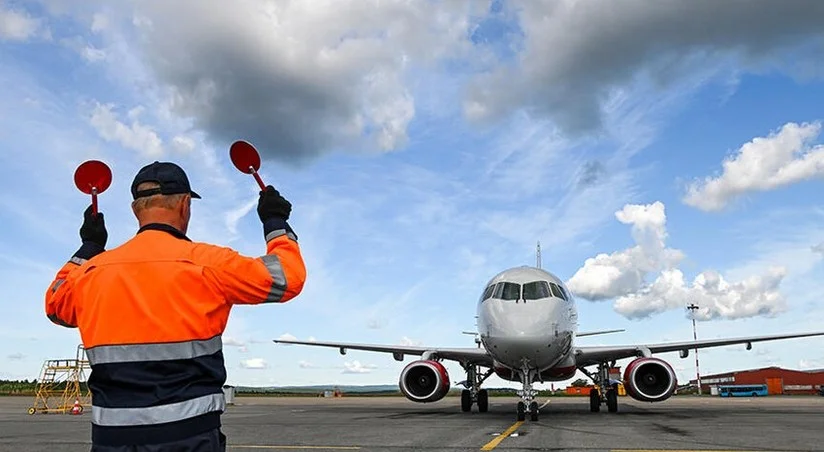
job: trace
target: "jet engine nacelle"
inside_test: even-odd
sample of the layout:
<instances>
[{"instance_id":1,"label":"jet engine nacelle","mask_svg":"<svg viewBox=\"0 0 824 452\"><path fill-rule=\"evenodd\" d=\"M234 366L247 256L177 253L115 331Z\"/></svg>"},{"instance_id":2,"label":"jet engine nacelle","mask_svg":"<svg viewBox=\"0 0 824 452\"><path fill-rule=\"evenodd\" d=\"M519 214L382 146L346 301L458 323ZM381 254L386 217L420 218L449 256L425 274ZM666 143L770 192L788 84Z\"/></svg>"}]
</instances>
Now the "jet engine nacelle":
<instances>
[{"instance_id":1,"label":"jet engine nacelle","mask_svg":"<svg viewBox=\"0 0 824 452\"><path fill-rule=\"evenodd\" d=\"M422 403L439 401L448 393L450 386L450 380L446 368L439 362L431 360L418 360L412 362L405 367L401 373L399 381L400 388L404 395L410 400Z\"/></svg>"},{"instance_id":2,"label":"jet engine nacelle","mask_svg":"<svg viewBox=\"0 0 824 452\"><path fill-rule=\"evenodd\" d=\"M675 391L677 384L677 378L671 366L664 361L656 358L647 357L633 360L625 369L624 378L624 386L628 395L637 400L648 402L659 402L668 399Z\"/></svg>"}]
</instances>

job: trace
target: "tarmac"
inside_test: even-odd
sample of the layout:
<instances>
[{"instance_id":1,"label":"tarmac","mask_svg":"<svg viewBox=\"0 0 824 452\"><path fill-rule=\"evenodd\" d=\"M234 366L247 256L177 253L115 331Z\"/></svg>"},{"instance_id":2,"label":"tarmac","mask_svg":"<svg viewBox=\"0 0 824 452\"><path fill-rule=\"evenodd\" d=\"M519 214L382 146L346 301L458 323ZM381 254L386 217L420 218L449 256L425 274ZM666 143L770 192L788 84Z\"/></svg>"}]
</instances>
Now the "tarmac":
<instances>
[{"instance_id":1,"label":"tarmac","mask_svg":"<svg viewBox=\"0 0 824 452\"><path fill-rule=\"evenodd\" d=\"M771 396L759 398L725 398L705 396L676 396L662 403L650 404L620 396L618 413L590 412L587 397L562 397L538 400L543 406L539 421L515 422L515 397L491 397L488 413L461 412L459 398L451 397L429 404L418 404L401 397L236 397L223 416L223 431L228 436L228 451L391 451L557 451L717 451L750 450L799 451L824 450L824 396ZM0 397L0 451L88 451L90 447L90 407L82 415L26 413L34 398L27 397Z\"/></svg>"}]
</instances>

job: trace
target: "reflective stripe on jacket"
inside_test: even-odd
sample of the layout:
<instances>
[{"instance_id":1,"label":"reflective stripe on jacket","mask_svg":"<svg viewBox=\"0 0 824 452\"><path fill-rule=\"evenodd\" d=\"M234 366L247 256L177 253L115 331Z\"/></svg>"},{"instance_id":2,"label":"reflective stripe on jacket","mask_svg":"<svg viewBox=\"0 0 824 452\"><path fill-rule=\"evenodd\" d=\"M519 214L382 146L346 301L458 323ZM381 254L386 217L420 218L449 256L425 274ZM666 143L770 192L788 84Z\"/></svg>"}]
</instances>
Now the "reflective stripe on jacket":
<instances>
[{"instance_id":1,"label":"reflective stripe on jacket","mask_svg":"<svg viewBox=\"0 0 824 452\"><path fill-rule=\"evenodd\" d=\"M248 258L228 248L190 241L187 237L169 226L153 224L145 226L131 239L122 245L86 260L74 258L62 267L46 293L45 306L47 318L59 325L78 328L92 369L88 382L92 395L92 424L93 442L101 444L132 444L144 442L173 441L219 427L219 417L225 406L222 388L226 378L221 339L233 304L286 303L302 291L306 273L296 238L286 226L267 235L267 255Z\"/></svg>"}]
</instances>

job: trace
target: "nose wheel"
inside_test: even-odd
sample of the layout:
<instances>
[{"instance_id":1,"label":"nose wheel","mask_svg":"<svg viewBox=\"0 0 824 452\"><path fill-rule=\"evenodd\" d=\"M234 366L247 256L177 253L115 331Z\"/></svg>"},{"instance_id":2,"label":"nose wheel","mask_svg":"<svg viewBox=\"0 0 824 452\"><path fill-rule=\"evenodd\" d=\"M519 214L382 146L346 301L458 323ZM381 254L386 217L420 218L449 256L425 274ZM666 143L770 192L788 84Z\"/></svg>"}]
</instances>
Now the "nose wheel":
<instances>
[{"instance_id":1,"label":"nose wheel","mask_svg":"<svg viewBox=\"0 0 824 452\"><path fill-rule=\"evenodd\" d=\"M523 384L523 389L517 393L521 398L517 405L517 421L524 421L526 417L527 412L529 412L531 421L538 421L539 413L539 408L537 403L534 399L538 392L532 388L532 371L525 363L522 369L521 373Z\"/></svg>"},{"instance_id":2,"label":"nose wheel","mask_svg":"<svg viewBox=\"0 0 824 452\"><path fill-rule=\"evenodd\" d=\"M537 402L534 401L529 403L528 406L525 402L521 401L517 403L517 421L525 421L527 412L530 414L530 421L537 422L539 418L539 408Z\"/></svg>"}]
</instances>

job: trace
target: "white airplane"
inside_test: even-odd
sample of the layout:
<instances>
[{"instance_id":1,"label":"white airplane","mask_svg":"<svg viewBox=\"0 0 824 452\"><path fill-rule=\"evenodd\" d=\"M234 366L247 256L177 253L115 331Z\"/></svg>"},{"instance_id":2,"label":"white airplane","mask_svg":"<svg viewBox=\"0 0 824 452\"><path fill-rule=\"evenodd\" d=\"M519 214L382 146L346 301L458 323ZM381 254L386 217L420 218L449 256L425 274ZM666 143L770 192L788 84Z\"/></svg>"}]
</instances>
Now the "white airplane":
<instances>
[{"instance_id":1,"label":"white airplane","mask_svg":"<svg viewBox=\"0 0 824 452\"><path fill-rule=\"evenodd\" d=\"M293 340L273 340L277 343L307 345L338 348L344 356L348 349L392 353L396 361L403 361L406 354L422 357L404 367L399 378L400 391L411 401L423 403L439 401L447 394L451 386L447 370L440 361L449 360L459 362L467 374L461 398L462 411L468 412L475 402L480 412L488 411L488 393L480 385L494 373L504 380L522 382L523 388L517 392L521 400L517 403L517 419L524 422L527 410L532 421L538 421L539 408L535 398L537 391L532 387L535 382L568 381L579 369L598 386L590 391L590 410L597 413L605 403L610 413L618 410L617 385L622 382L628 395L639 401L660 402L669 398L675 391L677 384L675 372L667 362L651 356L652 354L679 351L681 358L687 358L690 349L742 344L749 350L755 342L824 335L820 332L621 346L577 346L575 338L624 331L615 330L578 333L576 301L561 280L553 274L540 268L540 256L537 267L526 266L510 268L496 275L487 283L477 304L477 327L476 348L445 348L425 346L404 346ZM609 369L615 367L616 360L635 357L625 368L622 381L609 379Z\"/></svg>"}]
</instances>

